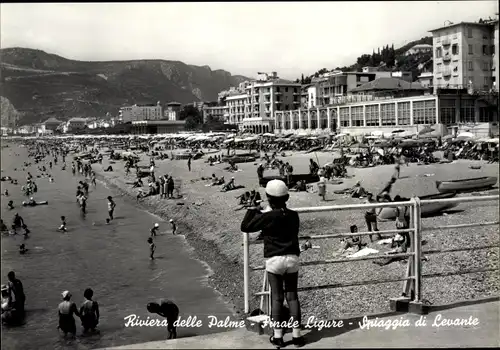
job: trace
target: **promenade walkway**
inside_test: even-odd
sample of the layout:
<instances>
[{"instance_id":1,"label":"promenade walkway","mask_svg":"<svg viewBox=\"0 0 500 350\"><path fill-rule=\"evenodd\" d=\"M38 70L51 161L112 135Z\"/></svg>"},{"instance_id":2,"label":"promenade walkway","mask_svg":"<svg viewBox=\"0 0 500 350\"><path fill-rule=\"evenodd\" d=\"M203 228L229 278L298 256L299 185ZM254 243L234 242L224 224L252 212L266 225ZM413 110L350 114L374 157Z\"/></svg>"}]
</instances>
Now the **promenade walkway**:
<instances>
[{"instance_id":1,"label":"promenade walkway","mask_svg":"<svg viewBox=\"0 0 500 350\"><path fill-rule=\"evenodd\" d=\"M319 331L312 330L305 333L308 344L303 348L364 348L447 347L500 347L499 333L500 325L499 315L500 311L498 299L492 301L488 299L472 304L450 308L437 308L426 316L427 326L415 327L415 323L421 316L410 314L394 314L386 317L378 316L380 321L389 321L408 320L411 326L392 329L377 328L361 329L358 322L363 323L362 319L354 319L344 320L344 327ZM174 340L160 341L123 346L109 349L180 349L203 348L225 348L242 349L273 348L266 335L258 335L245 329L236 329L231 331L203 336L181 338ZM468 319L478 319L479 325L459 326L433 326L434 321L439 323L445 320ZM286 335L285 340L291 339L291 335ZM294 348L292 344L286 348Z\"/></svg>"}]
</instances>

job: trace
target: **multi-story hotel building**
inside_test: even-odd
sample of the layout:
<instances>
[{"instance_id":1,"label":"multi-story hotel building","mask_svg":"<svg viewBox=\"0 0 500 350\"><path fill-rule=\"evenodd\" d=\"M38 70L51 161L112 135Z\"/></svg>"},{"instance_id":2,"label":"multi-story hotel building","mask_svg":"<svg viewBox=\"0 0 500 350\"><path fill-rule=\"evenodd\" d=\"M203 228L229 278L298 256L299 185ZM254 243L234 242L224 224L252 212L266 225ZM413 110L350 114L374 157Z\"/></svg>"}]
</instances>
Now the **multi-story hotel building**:
<instances>
[{"instance_id":1,"label":"multi-story hotel building","mask_svg":"<svg viewBox=\"0 0 500 350\"><path fill-rule=\"evenodd\" d=\"M119 113L119 118L124 122L128 122L140 120L158 120L162 119L163 115L162 111L162 107L159 101L155 104L142 104L140 105L136 104L132 106L128 106L120 108Z\"/></svg>"},{"instance_id":2,"label":"multi-story hotel building","mask_svg":"<svg viewBox=\"0 0 500 350\"><path fill-rule=\"evenodd\" d=\"M301 85L281 79L274 72L264 78L253 81L241 83L239 87L223 94L228 109L226 122L230 124L237 124L240 130L245 130L258 133L273 132L276 126L274 116L275 111L294 109L300 107L301 101Z\"/></svg>"},{"instance_id":3,"label":"multi-story hotel building","mask_svg":"<svg viewBox=\"0 0 500 350\"><path fill-rule=\"evenodd\" d=\"M224 121L228 119L229 113L228 114L229 107L227 106L213 105L207 104L203 106L202 111L203 117L203 121L206 122L208 117L210 116L215 119L222 121Z\"/></svg>"},{"instance_id":4,"label":"multi-story hotel building","mask_svg":"<svg viewBox=\"0 0 500 350\"><path fill-rule=\"evenodd\" d=\"M474 91L488 91L492 89L498 73L493 74L493 69L497 70L498 64L498 34L498 21L496 22L482 23L462 22L435 29L430 31L433 35L433 83L434 89L443 88L468 89Z\"/></svg>"},{"instance_id":5,"label":"multi-story hotel building","mask_svg":"<svg viewBox=\"0 0 500 350\"><path fill-rule=\"evenodd\" d=\"M380 78L388 78L395 77L410 82L412 81L412 77L411 72L382 72L373 67L364 67L362 72L351 72L333 71L312 79L311 84L307 89L307 104L309 108L319 106L325 106L333 103L334 99L340 96L344 96L350 94L352 90L356 89L362 85Z\"/></svg>"}]
</instances>

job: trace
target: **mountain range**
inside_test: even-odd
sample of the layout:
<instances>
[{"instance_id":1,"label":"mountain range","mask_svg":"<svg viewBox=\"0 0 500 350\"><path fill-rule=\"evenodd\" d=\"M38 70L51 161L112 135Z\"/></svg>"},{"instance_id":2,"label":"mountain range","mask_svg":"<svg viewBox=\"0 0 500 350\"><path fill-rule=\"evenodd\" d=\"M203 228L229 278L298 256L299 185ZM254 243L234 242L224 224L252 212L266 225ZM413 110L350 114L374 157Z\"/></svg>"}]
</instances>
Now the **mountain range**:
<instances>
[{"instance_id":1,"label":"mountain range","mask_svg":"<svg viewBox=\"0 0 500 350\"><path fill-rule=\"evenodd\" d=\"M1 85L0 91L1 125L6 126L20 125L44 121L50 117L65 120L75 117L103 117L108 113L115 116L121 106L139 103L155 103L159 101L163 104L173 101L183 103L191 103L197 101L215 101L219 92L250 78L235 75L223 70L213 70L208 66L189 65L179 61L155 60L112 61L96 62L71 60L39 50L24 48L0 48L0 63Z\"/></svg>"}]
</instances>

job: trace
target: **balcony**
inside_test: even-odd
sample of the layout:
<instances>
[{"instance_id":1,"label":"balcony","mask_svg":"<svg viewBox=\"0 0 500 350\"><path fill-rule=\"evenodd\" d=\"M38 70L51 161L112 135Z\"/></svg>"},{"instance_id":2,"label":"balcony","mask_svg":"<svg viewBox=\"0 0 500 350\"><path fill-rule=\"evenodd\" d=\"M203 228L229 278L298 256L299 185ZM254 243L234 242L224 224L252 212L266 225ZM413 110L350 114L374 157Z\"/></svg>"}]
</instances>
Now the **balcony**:
<instances>
[{"instance_id":1,"label":"balcony","mask_svg":"<svg viewBox=\"0 0 500 350\"><path fill-rule=\"evenodd\" d=\"M444 70L442 73L443 77L447 77L451 76L452 73L451 70L447 69L448 70Z\"/></svg>"},{"instance_id":2,"label":"balcony","mask_svg":"<svg viewBox=\"0 0 500 350\"><path fill-rule=\"evenodd\" d=\"M438 72L435 74L436 78L442 78L443 77L443 73L442 72Z\"/></svg>"},{"instance_id":3,"label":"balcony","mask_svg":"<svg viewBox=\"0 0 500 350\"><path fill-rule=\"evenodd\" d=\"M443 38L443 40L441 42L443 46L449 46L451 44L451 40L448 38Z\"/></svg>"},{"instance_id":4,"label":"balcony","mask_svg":"<svg viewBox=\"0 0 500 350\"><path fill-rule=\"evenodd\" d=\"M447 54L442 58L443 60L443 62L450 62L451 60L451 55Z\"/></svg>"}]
</instances>

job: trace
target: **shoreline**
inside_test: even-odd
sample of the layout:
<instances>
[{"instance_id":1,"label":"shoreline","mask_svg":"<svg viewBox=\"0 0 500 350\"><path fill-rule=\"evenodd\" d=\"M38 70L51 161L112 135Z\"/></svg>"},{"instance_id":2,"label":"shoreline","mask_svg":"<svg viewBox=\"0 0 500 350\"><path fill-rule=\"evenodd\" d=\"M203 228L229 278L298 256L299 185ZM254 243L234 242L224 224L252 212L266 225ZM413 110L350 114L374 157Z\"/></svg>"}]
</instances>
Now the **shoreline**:
<instances>
[{"instance_id":1,"label":"shoreline","mask_svg":"<svg viewBox=\"0 0 500 350\"><path fill-rule=\"evenodd\" d=\"M206 182L200 181L200 177L206 177L212 174L236 177L237 183L245 185L244 191L256 188L254 163L237 164L242 172L230 173L222 169L226 164L209 167L202 159L193 161L192 171L188 172L184 161L156 161L157 174L167 173L183 181L181 191L184 199L174 200L159 199L157 195L140 200L140 207L163 218L177 220L179 234L186 232L186 241L192 248L196 258L208 264L213 272L208 278L209 285L221 295L239 317L243 316L243 280L242 241L238 225L245 211L233 212L235 200L240 191L221 193L217 187L205 187ZM300 297L304 318L314 316L319 319L335 319L389 311L389 298L400 295L401 282L308 291ZM316 269L304 267L301 271L299 286L306 287L331 283L344 283L383 278L402 278L407 264L395 263L381 267L365 261L356 263L323 265ZM492 272L460 276L444 276L424 284L424 297L435 303L448 303L453 300L498 295L497 277ZM468 169L469 162L456 162L450 165L409 166L402 169L402 178L396 183L394 194L398 192L407 196L415 192L420 196L436 192L434 181L446 178L458 178L478 176L477 172ZM345 232L351 222L361 224L359 212L334 212L301 215L301 235ZM499 255L496 249L488 251L480 251L431 256L424 266L426 273L440 272L460 269L466 264L472 266L485 265L491 267L497 264L495 257ZM471 236L452 230L435 233L424 233L424 239L429 241L428 249L439 249L470 244L469 240L474 239L478 243L492 243L491 232L498 236L498 228L480 228ZM473 206L462 203L460 212L425 220L425 226L470 222L471 217L479 217L485 221L498 220L498 207L487 202ZM359 179L371 190L382 187L384 180L392 175L393 169L390 165L366 169L348 168L349 177L344 179L341 185L327 184L327 198L335 190L351 186ZM103 173L99 164L95 168L96 174L135 201L135 189L124 183L132 178L124 176L122 161L116 161L113 173ZM332 202L322 202L317 193L292 193L290 207L297 207L357 203L361 201L336 195ZM328 259L338 247L338 240L320 241L322 249L301 254L301 261ZM306 171L308 159L312 155L290 152L285 161L290 161L299 173ZM251 245L250 250L251 265L263 265L262 245ZM262 273L250 273L250 292L254 293L262 288ZM483 163L484 172L498 176L498 170ZM379 222L379 230L392 229L394 222ZM250 312L258 307L259 298L250 297ZM324 153L317 153L322 163L328 161L331 155ZM148 157L141 153L141 163L148 162ZM374 244L370 247L384 251L384 247ZM105 158L102 168L109 164Z\"/></svg>"},{"instance_id":2,"label":"shoreline","mask_svg":"<svg viewBox=\"0 0 500 350\"><path fill-rule=\"evenodd\" d=\"M197 233L194 227L188 223L189 219L181 222L177 222L179 235L183 237L188 251L193 258L203 264L207 270L207 274L203 282L209 286L218 294L220 299L224 302L235 318L242 319L244 315L243 304L243 283L238 280L233 286L221 277L225 274L233 276L243 272L243 264L234 261L232 262L222 253L216 243L205 239ZM155 207L155 203L151 203L151 199L160 200L157 196L151 198L149 197L136 202L136 198L131 188L124 188L120 185L126 185L124 180L122 184L114 178L109 177L94 168L97 180L102 182L111 190L118 193L140 209L148 212L149 214L157 216L167 223L171 217L166 216L166 212L163 207L159 210ZM177 202L185 200L181 198L166 203L177 206ZM235 295L240 299L235 302ZM231 271L227 271L231 266Z\"/></svg>"}]
</instances>

